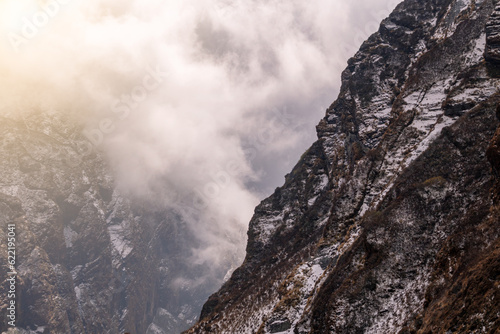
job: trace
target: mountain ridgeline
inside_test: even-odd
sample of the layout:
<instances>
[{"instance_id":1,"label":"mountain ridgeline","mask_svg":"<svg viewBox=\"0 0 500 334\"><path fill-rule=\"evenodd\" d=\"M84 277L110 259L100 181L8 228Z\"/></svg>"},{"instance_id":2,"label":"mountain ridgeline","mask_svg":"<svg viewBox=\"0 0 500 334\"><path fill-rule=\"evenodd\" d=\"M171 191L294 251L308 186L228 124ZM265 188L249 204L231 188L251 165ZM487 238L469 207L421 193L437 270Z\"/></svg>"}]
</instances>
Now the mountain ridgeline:
<instances>
[{"instance_id":1,"label":"mountain ridgeline","mask_svg":"<svg viewBox=\"0 0 500 334\"><path fill-rule=\"evenodd\" d=\"M140 200L124 195L117 189L109 165L98 151L83 156L80 152L86 143L80 127L76 126L72 120L58 113L51 114L33 111L23 119L0 117L0 221L2 228L0 232L0 281L5 282L8 277L7 258L7 223L16 225L16 267L17 271L16 300L17 311L14 329L6 322L9 302L7 283L0 286L0 332L24 334L47 334L124 333L137 334L178 333L194 324L204 300L220 283L209 282L191 288L187 283L180 287L175 281L184 277L196 276L201 269L186 261L196 240L178 214L146 199Z\"/></svg>"},{"instance_id":2,"label":"mountain ridgeline","mask_svg":"<svg viewBox=\"0 0 500 334\"><path fill-rule=\"evenodd\" d=\"M219 291L205 303L199 322L185 333L291 333L295 334L316 333L500 333L500 131L498 127L500 114L500 4L491 0L406 0L400 4L350 60L342 76L342 87L338 98L329 108L317 127L318 138L286 178L285 184L257 207L249 227L246 259Z\"/></svg>"},{"instance_id":3,"label":"mountain ridgeline","mask_svg":"<svg viewBox=\"0 0 500 334\"><path fill-rule=\"evenodd\" d=\"M16 329L7 325L10 284L0 285L0 332L12 334L177 334L193 325L185 333L249 334L402 333L500 333L500 3L494 0L404 0L361 47L343 72L341 92L317 127L318 140L306 151L280 188L258 206L249 226L246 259L219 291L208 298L225 275L224 271L197 285L185 279L201 277L206 269L188 260L199 239L180 214L162 204L163 186L158 181L159 200L137 198L119 189L104 155L96 150L82 158L81 148L88 144L79 125L62 114L27 109L21 116L0 116L0 282L7 282L9 275L7 244L8 224L16 225Z\"/></svg>"}]
</instances>

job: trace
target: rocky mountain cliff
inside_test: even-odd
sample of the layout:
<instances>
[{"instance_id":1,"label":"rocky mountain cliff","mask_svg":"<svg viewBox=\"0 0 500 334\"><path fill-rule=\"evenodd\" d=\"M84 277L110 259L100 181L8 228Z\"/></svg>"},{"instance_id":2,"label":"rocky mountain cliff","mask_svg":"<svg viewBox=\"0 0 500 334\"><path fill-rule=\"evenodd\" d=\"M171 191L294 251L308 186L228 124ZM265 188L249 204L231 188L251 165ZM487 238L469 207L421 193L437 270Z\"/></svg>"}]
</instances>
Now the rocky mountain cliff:
<instances>
[{"instance_id":1,"label":"rocky mountain cliff","mask_svg":"<svg viewBox=\"0 0 500 334\"><path fill-rule=\"evenodd\" d=\"M108 164L97 151L89 154L86 149L89 144L73 121L60 115L33 111L19 118L0 118L0 281L5 283L10 271L7 262L7 224L16 224L17 312L16 333L75 334L92 333L171 334L178 333L193 324L204 300L215 287L210 285L193 287L172 284L180 277L196 275L197 268L186 263L193 236L174 212L153 205L147 201L132 200L117 190ZM8 284L1 284L0 289L0 332L7 331Z\"/></svg>"},{"instance_id":2,"label":"rocky mountain cliff","mask_svg":"<svg viewBox=\"0 0 500 334\"><path fill-rule=\"evenodd\" d=\"M366 41L343 73L341 92L317 127L318 139L286 178L286 183L257 207L248 232L247 257L228 282L205 303L199 323L185 333L350 333L500 333L500 131L498 124L500 97L500 5L491 0L404 0L381 25L379 30Z\"/></svg>"}]
</instances>

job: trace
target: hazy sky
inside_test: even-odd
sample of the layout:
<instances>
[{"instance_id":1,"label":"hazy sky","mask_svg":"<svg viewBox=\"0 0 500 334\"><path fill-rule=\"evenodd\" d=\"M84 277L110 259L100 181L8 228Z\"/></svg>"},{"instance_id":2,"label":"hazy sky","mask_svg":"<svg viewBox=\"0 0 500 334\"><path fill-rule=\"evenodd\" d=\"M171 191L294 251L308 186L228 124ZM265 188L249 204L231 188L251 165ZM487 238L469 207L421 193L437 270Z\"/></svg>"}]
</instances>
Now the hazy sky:
<instances>
[{"instance_id":1,"label":"hazy sky","mask_svg":"<svg viewBox=\"0 0 500 334\"><path fill-rule=\"evenodd\" d=\"M243 255L247 225L256 204L284 181L284 176L316 137L314 128L338 93L341 73L348 59L395 6L398 0L318 0L314 1L280 0L197 0L164 1L104 0L60 0L56 1L0 0L0 113L16 118L26 110L39 109L46 111L68 113L85 124L89 145L105 152L116 173L116 181L123 191L158 201L167 207L175 208L200 235L202 246L194 252L195 262L226 263L223 254Z\"/></svg>"}]
</instances>

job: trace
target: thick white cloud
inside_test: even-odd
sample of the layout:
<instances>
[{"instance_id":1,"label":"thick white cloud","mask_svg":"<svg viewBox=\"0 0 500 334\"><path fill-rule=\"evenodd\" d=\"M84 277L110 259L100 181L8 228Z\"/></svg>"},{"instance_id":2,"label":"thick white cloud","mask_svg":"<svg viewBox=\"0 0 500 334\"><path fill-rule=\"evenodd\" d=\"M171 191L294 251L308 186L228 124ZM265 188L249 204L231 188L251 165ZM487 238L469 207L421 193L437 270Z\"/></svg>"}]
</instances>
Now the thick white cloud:
<instances>
[{"instance_id":1,"label":"thick white cloud","mask_svg":"<svg viewBox=\"0 0 500 334\"><path fill-rule=\"evenodd\" d=\"M23 0L0 0L0 114L16 117L24 111L33 109L52 110L68 113L85 124L87 137L106 153L116 172L116 179L123 190L177 209L200 237L202 246L194 250L195 262L227 265L227 261L241 261L245 244L246 228L256 202L282 182L283 176L315 138L314 127L338 92L341 71L346 61L397 3L391 0L320 0L314 1L282 0L206 0L145 1L131 0L59 0L45 1Z\"/></svg>"}]
</instances>

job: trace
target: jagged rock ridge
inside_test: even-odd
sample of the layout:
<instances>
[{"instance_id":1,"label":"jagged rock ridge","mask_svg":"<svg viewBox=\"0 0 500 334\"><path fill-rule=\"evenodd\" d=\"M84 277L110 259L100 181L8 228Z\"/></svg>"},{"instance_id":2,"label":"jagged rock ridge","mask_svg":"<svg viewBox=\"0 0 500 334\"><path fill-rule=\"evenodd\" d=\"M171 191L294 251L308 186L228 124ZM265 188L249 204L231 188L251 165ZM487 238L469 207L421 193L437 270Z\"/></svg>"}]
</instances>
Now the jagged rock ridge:
<instances>
[{"instance_id":1,"label":"jagged rock ridge","mask_svg":"<svg viewBox=\"0 0 500 334\"><path fill-rule=\"evenodd\" d=\"M498 333L500 327L499 198L499 137L495 112L500 101L498 71L499 5L489 0L406 0L381 24L380 29L365 42L343 72L341 92L317 127L318 141L305 153L284 184L258 206L250 223L246 260L224 286L206 302L198 324L185 333Z\"/></svg>"},{"instance_id":2,"label":"jagged rock ridge","mask_svg":"<svg viewBox=\"0 0 500 334\"><path fill-rule=\"evenodd\" d=\"M17 333L83 334L88 333L175 334L190 326L197 317L193 305L203 303L198 298L214 287L203 286L187 291L172 285L173 281L194 268L184 263L190 251L189 244L193 237L178 215L171 211L146 201L133 200L116 189L110 168L98 151L88 155L81 153L85 145L82 129L72 120L61 114L27 110L23 117L0 118L0 267L0 281L5 282L8 273L6 242L7 224L15 223L17 235ZM0 286L0 332L7 331L7 283Z\"/></svg>"}]
</instances>

